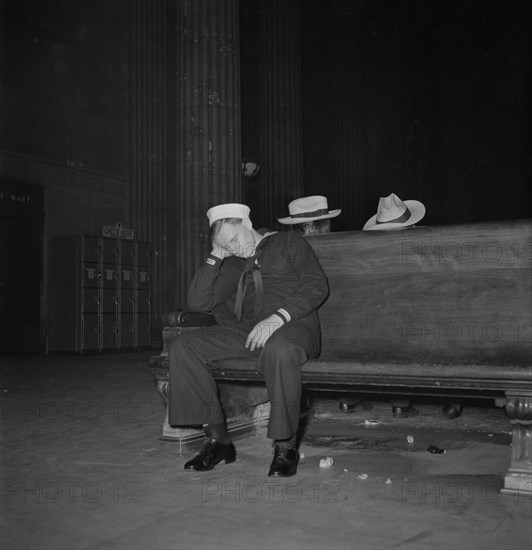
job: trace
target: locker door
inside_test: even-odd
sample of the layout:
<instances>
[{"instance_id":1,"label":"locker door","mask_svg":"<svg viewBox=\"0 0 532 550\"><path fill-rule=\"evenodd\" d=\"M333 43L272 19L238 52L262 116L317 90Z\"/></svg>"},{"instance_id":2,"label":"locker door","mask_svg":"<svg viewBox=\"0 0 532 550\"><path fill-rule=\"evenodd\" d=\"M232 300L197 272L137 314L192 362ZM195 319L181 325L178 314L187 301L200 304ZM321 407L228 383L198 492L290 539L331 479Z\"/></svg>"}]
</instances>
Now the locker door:
<instances>
[{"instance_id":1,"label":"locker door","mask_svg":"<svg viewBox=\"0 0 532 550\"><path fill-rule=\"evenodd\" d=\"M100 280L100 275L99 266L97 262L83 262L82 269L82 283L83 287L98 288Z\"/></svg>"},{"instance_id":2,"label":"locker door","mask_svg":"<svg viewBox=\"0 0 532 550\"><path fill-rule=\"evenodd\" d=\"M100 302L99 289L96 287L86 287L82 289L82 300L81 305L83 313L98 314L100 309Z\"/></svg>"},{"instance_id":3,"label":"locker door","mask_svg":"<svg viewBox=\"0 0 532 550\"><path fill-rule=\"evenodd\" d=\"M126 350L134 350L136 346L135 323L135 317L133 313L121 313L121 322L120 345L121 349Z\"/></svg>"},{"instance_id":4,"label":"locker door","mask_svg":"<svg viewBox=\"0 0 532 550\"><path fill-rule=\"evenodd\" d=\"M117 325L118 316L115 314L102 313L102 335L101 333L102 350L114 351L119 349L119 328Z\"/></svg>"},{"instance_id":5,"label":"locker door","mask_svg":"<svg viewBox=\"0 0 532 550\"><path fill-rule=\"evenodd\" d=\"M99 315L90 313L82 315L81 325L82 335L81 350L82 352L91 351L96 351L100 350L100 338Z\"/></svg>"},{"instance_id":6,"label":"locker door","mask_svg":"<svg viewBox=\"0 0 532 550\"><path fill-rule=\"evenodd\" d=\"M86 236L82 238L83 245L82 258L84 262L98 264L100 261L101 252L99 242L99 237Z\"/></svg>"},{"instance_id":7,"label":"locker door","mask_svg":"<svg viewBox=\"0 0 532 550\"><path fill-rule=\"evenodd\" d=\"M117 257L118 251L117 246L117 242L115 239L105 238L101 238L99 245L101 249L101 259L104 264L112 264L116 266L117 262Z\"/></svg>"},{"instance_id":8,"label":"locker door","mask_svg":"<svg viewBox=\"0 0 532 550\"><path fill-rule=\"evenodd\" d=\"M137 305L136 311L140 314L145 313L149 314L150 310L150 299L148 290L139 290L137 293L137 301L136 305Z\"/></svg>"},{"instance_id":9,"label":"locker door","mask_svg":"<svg viewBox=\"0 0 532 550\"><path fill-rule=\"evenodd\" d=\"M150 328L150 321L149 314L137 314L137 347L142 348L149 348L151 343Z\"/></svg>"},{"instance_id":10,"label":"locker door","mask_svg":"<svg viewBox=\"0 0 532 550\"><path fill-rule=\"evenodd\" d=\"M102 307L101 311L102 315L117 315L119 299L118 290L118 269L117 256L118 252L116 240L112 239L102 238L101 243L102 256L101 257L101 282L102 294L101 299L102 303ZM112 321L106 318L107 327ZM116 328L116 319L114 322Z\"/></svg>"},{"instance_id":11,"label":"locker door","mask_svg":"<svg viewBox=\"0 0 532 550\"><path fill-rule=\"evenodd\" d=\"M113 351L119 349L119 331L120 329L118 321L119 308L118 267L118 253L117 242L115 239L101 238L102 261L101 268L101 299L102 303L101 314L101 341L103 350Z\"/></svg>"},{"instance_id":12,"label":"locker door","mask_svg":"<svg viewBox=\"0 0 532 550\"><path fill-rule=\"evenodd\" d=\"M120 264L123 266L135 266L136 247L134 241L119 241L120 257Z\"/></svg>"}]
</instances>

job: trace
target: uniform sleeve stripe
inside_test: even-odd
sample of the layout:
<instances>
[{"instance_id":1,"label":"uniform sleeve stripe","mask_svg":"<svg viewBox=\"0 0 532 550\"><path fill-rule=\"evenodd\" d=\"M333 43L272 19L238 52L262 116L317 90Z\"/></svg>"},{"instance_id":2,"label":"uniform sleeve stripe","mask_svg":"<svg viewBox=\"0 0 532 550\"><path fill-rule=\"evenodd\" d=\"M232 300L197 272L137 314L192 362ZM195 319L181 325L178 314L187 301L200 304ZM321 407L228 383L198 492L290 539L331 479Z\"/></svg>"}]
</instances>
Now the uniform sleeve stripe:
<instances>
[{"instance_id":1,"label":"uniform sleeve stripe","mask_svg":"<svg viewBox=\"0 0 532 550\"><path fill-rule=\"evenodd\" d=\"M282 319L283 317L284 322L287 323L291 321L291 317L289 313L283 308L279 308L276 312Z\"/></svg>"}]
</instances>

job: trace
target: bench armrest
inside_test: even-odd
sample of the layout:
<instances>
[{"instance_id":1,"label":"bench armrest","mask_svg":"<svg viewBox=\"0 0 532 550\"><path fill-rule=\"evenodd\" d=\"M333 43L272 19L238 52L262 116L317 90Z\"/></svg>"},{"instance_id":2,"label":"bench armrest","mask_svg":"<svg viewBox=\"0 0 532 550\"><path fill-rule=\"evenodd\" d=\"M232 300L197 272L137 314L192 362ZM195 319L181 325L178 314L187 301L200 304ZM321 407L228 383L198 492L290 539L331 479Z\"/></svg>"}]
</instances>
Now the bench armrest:
<instances>
[{"instance_id":1,"label":"bench armrest","mask_svg":"<svg viewBox=\"0 0 532 550\"><path fill-rule=\"evenodd\" d=\"M198 327L216 325L217 323L215 316L211 312L203 311L188 310L180 310L165 312L163 316L163 322L165 326L172 327Z\"/></svg>"}]
</instances>

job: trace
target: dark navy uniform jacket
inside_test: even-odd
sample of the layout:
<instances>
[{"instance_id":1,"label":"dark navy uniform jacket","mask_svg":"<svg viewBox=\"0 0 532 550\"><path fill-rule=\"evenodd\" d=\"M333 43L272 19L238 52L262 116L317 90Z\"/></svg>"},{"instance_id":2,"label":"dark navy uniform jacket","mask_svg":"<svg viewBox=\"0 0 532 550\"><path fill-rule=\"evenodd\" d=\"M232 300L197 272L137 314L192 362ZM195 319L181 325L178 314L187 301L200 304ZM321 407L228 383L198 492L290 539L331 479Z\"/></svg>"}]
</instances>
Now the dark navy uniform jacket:
<instances>
[{"instance_id":1,"label":"dark navy uniform jacket","mask_svg":"<svg viewBox=\"0 0 532 550\"><path fill-rule=\"evenodd\" d=\"M195 275L189 289L188 300L188 308L197 310L212 311L216 316L219 324L235 323L239 322L234 312L237 290L242 273L248 269L246 274L247 284L244 298L241 322L247 324L251 328L258 322L277 312L288 322L301 320L311 328L318 340L320 331L317 309L327 297L329 292L328 281L315 253L305 238L293 231L285 231L265 235L258 245L254 256L247 260L233 256L227 257L223 261L211 255ZM258 269L262 278L262 299L257 310L255 301L256 289L252 272Z\"/></svg>"}]
</instances>

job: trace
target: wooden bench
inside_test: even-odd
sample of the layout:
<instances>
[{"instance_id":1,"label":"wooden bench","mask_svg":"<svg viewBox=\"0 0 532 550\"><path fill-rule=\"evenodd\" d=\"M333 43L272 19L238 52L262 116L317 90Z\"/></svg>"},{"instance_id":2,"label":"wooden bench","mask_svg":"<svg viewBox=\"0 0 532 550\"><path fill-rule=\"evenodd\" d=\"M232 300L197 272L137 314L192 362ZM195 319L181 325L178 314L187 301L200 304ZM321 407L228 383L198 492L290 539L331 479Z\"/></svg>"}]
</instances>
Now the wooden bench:
<instances>
[{"instance_id":1,"label":"wooden bench","mask_svg":"<svg viewBox=\"0 0 532 550\"><path fill-rule=\"evenodd\" d=\"M317 390L335 389L365 392L460 396L502 399L512 426L511 464L504 481L504 492L520 491L532 495L532 291L531 286L532 244L532 220L509 221L413 228L401 231L378 232L366 231L341 232L308 237L329 279L330 296L319 311L322 328L322 352L318 359L309 361L302 367L304 386ZM254 369L254 361L234 360L221 362L214 375L219 381L258 382L262 378ZM167 358L164 351L150 363L156 372L160 393L167 398L168 374ZM167 327L163 336L166 344L182 329ZM167 438L173 429L166 424Z\"/></svg>"}]
</instances>

